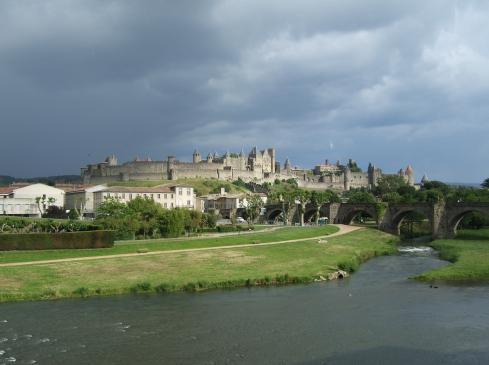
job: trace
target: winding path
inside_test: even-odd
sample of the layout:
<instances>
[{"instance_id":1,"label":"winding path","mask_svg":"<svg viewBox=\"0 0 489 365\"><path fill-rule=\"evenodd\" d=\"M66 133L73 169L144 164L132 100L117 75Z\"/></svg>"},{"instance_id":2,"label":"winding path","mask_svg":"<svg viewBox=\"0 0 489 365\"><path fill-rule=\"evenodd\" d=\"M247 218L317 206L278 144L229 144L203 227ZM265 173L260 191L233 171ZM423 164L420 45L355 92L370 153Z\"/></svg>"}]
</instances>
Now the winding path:
<instances>
[{"instance_id":1,"label":"winding path","mask_svg":"<svg viewBox=\"0 0 489 365\"><path fill-rule=\"evenodd\" d=\"M48 264L68 262L108 259L131 257L142 257L146 256L170 254L203 251L207 251L225 249L230 249L267 246L282 244L324 239L342 235L361 229L363 228L361 227L352 226L340 224L333 224L340 229L332 234L306 238L279 241L253 244L239 244L223 246L208 247L158 251L153 251L141 253L133 253L109 255L97 256L89 256L61 259L47 260L31 261L8 263L0 264L0 267L12 267L34 265Z\"/></svg>"}]
</instances>

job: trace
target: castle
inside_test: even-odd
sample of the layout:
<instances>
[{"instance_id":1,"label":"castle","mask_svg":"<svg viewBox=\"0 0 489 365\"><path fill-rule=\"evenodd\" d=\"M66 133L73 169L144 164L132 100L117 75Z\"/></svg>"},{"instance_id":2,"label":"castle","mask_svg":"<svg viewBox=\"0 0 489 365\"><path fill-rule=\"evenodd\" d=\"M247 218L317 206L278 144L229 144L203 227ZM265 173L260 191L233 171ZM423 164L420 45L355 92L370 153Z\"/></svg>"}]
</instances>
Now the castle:
<instances>
[{"instance_id":1,"label":"castle","mask_svg":"<svg viewBox=\"0 0 489 365\"><path fill-rule=\"evenodd\" d=\"M317 165L314 169L304 169L293 167L287 158L283 166L276 159L276 153L274 148L269 148L260 151L254 146L247 156L241 150L240 154L227 152L222 157L215 153L209 153L204 160L196 149L192 156L192 162L178 161L175 156L170 156L165 160L155 161L148 157L144 159L137 157L133 160L119 164L115 155L111 155L102 162L88 165L81 169L81 176L85 184L98 184L108 182L136 180L173 180L189 178L198 178L234 181L240 179L246 182L272 182L276 180L293 179L297 181L299 187L310 189L332 189L342 191L360 187L372 188L383 175L382 170L369 163L367 172L363 172L351 158L344 166L339 161L333 165L326 160L324 164ZM410 185L414 185L414 173L412 167L408 166L405 170L401 170L400 174Z\"/></svg>"}]
</instances>

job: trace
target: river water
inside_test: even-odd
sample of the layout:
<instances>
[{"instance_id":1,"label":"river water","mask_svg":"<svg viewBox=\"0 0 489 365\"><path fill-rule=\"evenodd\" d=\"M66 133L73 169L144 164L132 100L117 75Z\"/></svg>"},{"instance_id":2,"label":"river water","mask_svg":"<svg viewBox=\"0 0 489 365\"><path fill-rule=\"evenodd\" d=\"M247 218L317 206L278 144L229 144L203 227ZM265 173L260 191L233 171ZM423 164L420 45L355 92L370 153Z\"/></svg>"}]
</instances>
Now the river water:
<instances>
[{"instance_id":1,"label":"river water","mask_svg":"<svg viewBox=\"0 0 489 365\"><path fill-rule=\"evenodd\" d=\"M126 296L43 302L11 303L0 305L0 364L260 364L489 364L489 286L445 286L431 289L429 284L407 280L409 276L446 264L432 255L408 250L397 256L375 258L361 266L360 270L348 279L307 285L215 291L193 294L184 293L164 295Z\"/></svg>"}]
</instances>

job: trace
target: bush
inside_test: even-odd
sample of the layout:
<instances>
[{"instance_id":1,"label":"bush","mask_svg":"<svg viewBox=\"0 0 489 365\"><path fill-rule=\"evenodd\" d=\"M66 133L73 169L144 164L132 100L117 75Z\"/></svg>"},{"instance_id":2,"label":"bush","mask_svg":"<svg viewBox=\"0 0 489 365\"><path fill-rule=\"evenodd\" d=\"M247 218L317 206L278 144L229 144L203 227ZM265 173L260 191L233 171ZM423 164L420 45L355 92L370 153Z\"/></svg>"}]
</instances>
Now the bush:
<instances>
[{"instance_id":1,"label":"bush","mask_svg":"<svg viewBox=\"0 0 489 365\"><path fill-rule=\"evenodd\" d=\"M114 231L109 231L97 230L99 231L75 232L51 233L37 233L15 234L0 234L0 251L11 250L37 250L60 249L77 249L100 248L112 247L114 242Z\"/></svg>"},{"instance_id":2,"label":"bush","mask_svg":"<svg viewBox=\"0 0 489 365\"><path fill-rule=\"evenodd\" d=\"M151 290L151 284L148 282L141 282L143 283L138 283L134 286L130 288L131 293L147 292Z\"/></svg>"},{"instance_id":3,"label":"bush","mask_svg":"<svg viewBox=\"0 0 489 365\"><path fill-rule=\"evenodd\" d=\"M249 229L254 230L254 227L252 226L243 227L242 225L235 225L237 226L229 225L223 225L217 227L217 231L221 233L233 232L240 231L248 230Z\"/></svg>"},{"instance_id":4,"label":"bush","mask_svg":"<svg viewBox=\"0 0 489 365\"><path fill-rule=\"evenodd\" d=\"M5 216L7 217L0 217L0 233L43 233L41 232L49 233L70 232L89 231L100 230L101 226L90 222L55 219L39 219Z\"/></svg>"},{"instance_id":5,"label":"bush","mask_svg":"<svg viewBox=\"0 0 489 365\"><path fill-rule=\"evenodd\" d=\"M85 296L86 298L89 294L89 290L85 287L81 287L76 289L73 291L73 294L78 295L84 298Z\"/></svg>"}]
</instances>

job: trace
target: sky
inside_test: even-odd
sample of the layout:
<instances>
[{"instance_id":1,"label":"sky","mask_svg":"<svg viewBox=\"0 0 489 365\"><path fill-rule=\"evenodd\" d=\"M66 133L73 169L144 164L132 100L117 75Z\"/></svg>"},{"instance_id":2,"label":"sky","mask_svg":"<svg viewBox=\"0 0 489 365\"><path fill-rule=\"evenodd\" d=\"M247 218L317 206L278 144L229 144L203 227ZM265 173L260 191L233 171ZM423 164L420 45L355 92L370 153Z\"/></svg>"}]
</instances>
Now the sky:
<instances>
[{"instance_id":1,"label":"sky","mask_svg":"<svg viewBox=\"0 0 489 365\"><path fill-rule=\"evenodd\" d=\"M262 149L273 146L282 162L288 157L295 166L311 167L327 159L333 161L353 158L365 169L370 161L388 173L412 163L417 180L426 173L429 178L450 182L480 182L489 175L489 1L418 0L302 0L191 1L1 0L0 5L0 175L23 177L78 173L81 166L101 161L113 152L121 162L148 155L154 160L166 159L167 155L175 155L182 160L190 160L195 147L205 156L209 152L248 151L255 145Z\"/></svg>"}]
</instances>

